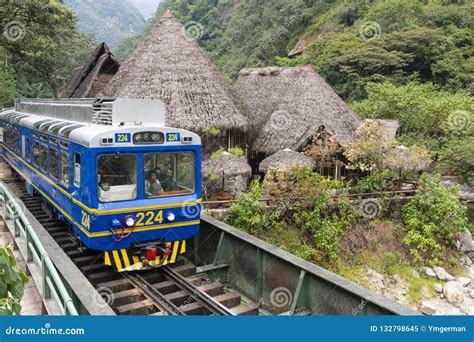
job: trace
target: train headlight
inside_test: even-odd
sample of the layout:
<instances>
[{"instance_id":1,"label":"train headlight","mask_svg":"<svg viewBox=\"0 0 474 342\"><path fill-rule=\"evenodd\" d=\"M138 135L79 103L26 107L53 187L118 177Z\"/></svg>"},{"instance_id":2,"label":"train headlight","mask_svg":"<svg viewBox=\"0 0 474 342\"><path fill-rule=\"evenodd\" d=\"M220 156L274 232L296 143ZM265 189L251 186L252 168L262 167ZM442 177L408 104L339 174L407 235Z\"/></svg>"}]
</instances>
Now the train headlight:
<instances>
[{"instance_id":1,"label":"train headlight","mask_svg":"<svg viewBox=\"0 0 474 342\"><path fill-rule=\"evenodd\" d=\"M153 141L155 142L159 142L161 137L160 134L156 133L153 133L152 136L151 135Z\"/></svg>"},{"instance_id":2,"label":"train headlight","mask_svg":"<svg viewBox=\"0 0 474 342\"><path fill-rule=\"evenodd\" d=\"M141 134L135 134L134 137L136 142L142 142L143 140L143 135Z\"/></svg>"},{"instance_id":3,"label":"train headlight","mask_svg":"<svg viewBox=\"0 0 474 342\"><path fill-rule=\"evenodd\" d=\"M134 226L136 222L136 221L135 217L131 216L129 216L125 218L124 222L126 227L130 228Z\"/></svg>"},{"instance_id":4,"label":"train headlight","mask_svg":"<svg viewBox=\"0 0 474 342\"><path fill-rule=\"evenodd\" d=\"M169 213L167 216L168 221L174 221L175 219L175 215L173 213Z\"/></svg>"}]
</instances>

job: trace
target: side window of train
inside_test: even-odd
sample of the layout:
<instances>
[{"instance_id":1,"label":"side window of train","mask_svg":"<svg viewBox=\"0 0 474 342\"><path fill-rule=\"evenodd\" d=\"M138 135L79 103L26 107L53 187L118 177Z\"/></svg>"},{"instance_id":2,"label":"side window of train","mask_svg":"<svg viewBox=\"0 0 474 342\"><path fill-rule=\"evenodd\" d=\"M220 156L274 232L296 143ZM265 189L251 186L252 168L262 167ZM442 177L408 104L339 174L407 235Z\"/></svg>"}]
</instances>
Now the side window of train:
<instances>
[{"instance_id":1,"label":"side window of train","mask_svg":"<svg viewBox=\"0 0 474 342\"><path fill-rule=\"evenodd\" d=\"M23 136L22 140L22 147L23 159L29 161L30 159L31 146L30 145L30 138L26 137L28 136Z\"/></svg>"},{"instance_id":2,"label":"side window of train","mask_svg":"<svg viewBox=\"0 0 474 342\"><path fill-rule=\"evenodd\" d=\"M75 152L74 155L74 184L76 187L80 187L81 166L81 156L79 152Z\"/></svg>"},{"instance_id":3,"label":"side window of train","mask_svg":"<svg viewBox=\"0 0 474 342\"><path fill-rule=\"evenodd\" d=\"M51 177L57 180L58 178L58 154L57 147L55 146L51 147L50 148L50 173Z\"/></svg>"},{"instance_id":4,"label":"side window of train","mask_svg":"<svg viewBox=\"0 0 474 342\"><path fill-rule=\"evenodd\" d=\"M35 141L34 140L33 147L33 164L37 167L39 167L40 151L39 143Z\"/></svg>"},{"instance_id":5,"label":"side window of train","mask_svg":"<svg viewBox=\"0 0 474 342\"><path fill-rule=\"evenodd\" d=\"M41 163L40 167L43 172L47 173L48 171L48 147L45 145L41 144L40 147Z\"/></svg>"},{"instance_id":6,"label":"side window of train","mask_svg":"<svg viewBox=\"0 0 474 342\"><path fill-rule=\"evenodd\" d=\"M69 170L69 157L67 153L63 152L61 152L60 163L60 168L61 180L62 184L68 187L69 187L70 183Z\"/></svg>"}]
</instances>

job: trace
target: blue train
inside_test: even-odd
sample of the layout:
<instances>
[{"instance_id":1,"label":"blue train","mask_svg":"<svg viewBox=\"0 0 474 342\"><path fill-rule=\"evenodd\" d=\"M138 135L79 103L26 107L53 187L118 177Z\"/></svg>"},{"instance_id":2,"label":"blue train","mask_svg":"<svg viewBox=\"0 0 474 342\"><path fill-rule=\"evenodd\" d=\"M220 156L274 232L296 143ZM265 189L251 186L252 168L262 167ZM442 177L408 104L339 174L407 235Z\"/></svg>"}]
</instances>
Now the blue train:
<instances>
[{"instance_id":1,"label":"blue train","mask_svg":"<svg viewBox=\"0 0 474 342\"><path fill-rule=\"evenodd\" d=\"M109 100L91 99L69 100L50 100L24 99L15 101L15 108L4 110L0 115L0 125L3 130L3 140L0 144L2 157L25 181L29 194L40 194L43 200L43 206L53 216L70 223L79 245L104 252L104 262L120 271L133 271L174 263L179 255L186 252L186 240L198 233L201 213L201 143L198 135L182 129L165 127L165 109L162 101L121 99Z\"/></svg>"}]
</instances>

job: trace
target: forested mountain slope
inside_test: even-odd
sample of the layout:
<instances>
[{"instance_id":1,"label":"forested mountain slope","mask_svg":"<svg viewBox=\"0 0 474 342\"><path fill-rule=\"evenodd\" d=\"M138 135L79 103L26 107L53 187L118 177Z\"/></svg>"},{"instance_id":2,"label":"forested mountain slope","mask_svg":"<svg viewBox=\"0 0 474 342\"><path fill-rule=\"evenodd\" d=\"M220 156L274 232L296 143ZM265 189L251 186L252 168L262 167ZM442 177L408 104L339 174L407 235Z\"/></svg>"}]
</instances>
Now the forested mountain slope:
<instances>
[{"instance_id":1,"label":"forested mountain slope","mask_svg":"<svg viewBox=\"0 0 474 342\"><path fill-rule=\"evenodd\" d=\"M105 1L77 0L65 0L64 4L78 15L79 19L78 26L79 31L86 32L94 35L97 43L105 41L113 49L120 41L128 36L136 34L141 32L145 24L145 20L140 12L132 3L127 0L109 0Z\"/></svg>"}]
</instances>

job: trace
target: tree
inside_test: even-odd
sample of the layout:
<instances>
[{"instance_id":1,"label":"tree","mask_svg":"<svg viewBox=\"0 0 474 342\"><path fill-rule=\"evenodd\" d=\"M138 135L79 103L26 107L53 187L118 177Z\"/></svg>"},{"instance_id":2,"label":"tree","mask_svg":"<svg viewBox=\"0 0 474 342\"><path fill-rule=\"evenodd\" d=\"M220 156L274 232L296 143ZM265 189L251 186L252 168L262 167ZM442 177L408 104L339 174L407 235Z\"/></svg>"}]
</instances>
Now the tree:
<instances>
[{"instance_id":1,"label":"tree","mask_svg":"<svg viewBox=\"0 0 474 342\"><path fill-rule=\"evenodd\" d=\"M3 2L0 8L0 23L3 33L0 37L0 43L4 50L3 63L7 63L15 72L17 84L25 84L44 83L48 89L47 96L56 96L61 86L69 79L74 68L83 63L93 49L94 41L92 37L76 31L77 16L66 8L61 2L50 0L36 0L34 1L9 1Z\"/></svg>"},{"instance_id":2,"label":"tree","mask_svg":"<svg viewBox=\"0 0 474 342\"><path fill-rule=\"evenodd\" d=\"M383 127L379 122L364 122L357 130L357 140L350 144L349 143L348 150L344 153L349 161L348 169L359 169L363 171L379 171L383 168L385 153L396 144L395 140L387 136Z\"/></svg>"},{"instance_id":3,"label":"tree","mask_svg":"<svg viewBox=\"0 0 474 342\"><path fill-rule=\"evenodd\" d=\"M6 245L4 246L0 246L0 315L19 315L21 310L20 301L23 295L25 286L28 281L28 277L16 266L16 262L12 250Z\"/></svg>"},{"instance_id":4,"label":"tree","mask_svg":"<svg viewBox=\"0 0 474 342\"><path fill-rule=\"evenodd\" d=\"M430 166L431 160L429 153L425 148L414 145L409 148L402 145L389 150L385 155L383 165L389 169L397 171L399 175L399 181L401 182L407 178L411 173L418 172L425 170Z\"/></svg>"}]
</instances>

